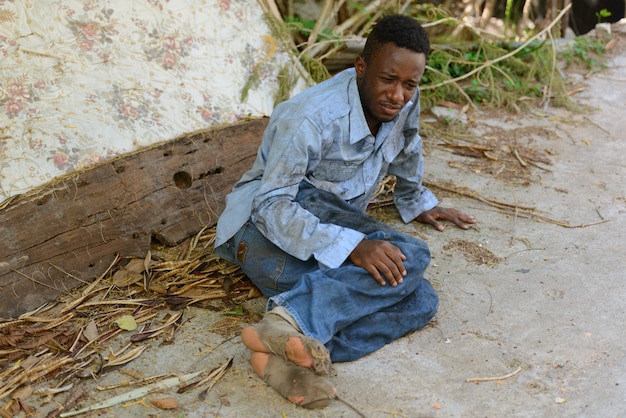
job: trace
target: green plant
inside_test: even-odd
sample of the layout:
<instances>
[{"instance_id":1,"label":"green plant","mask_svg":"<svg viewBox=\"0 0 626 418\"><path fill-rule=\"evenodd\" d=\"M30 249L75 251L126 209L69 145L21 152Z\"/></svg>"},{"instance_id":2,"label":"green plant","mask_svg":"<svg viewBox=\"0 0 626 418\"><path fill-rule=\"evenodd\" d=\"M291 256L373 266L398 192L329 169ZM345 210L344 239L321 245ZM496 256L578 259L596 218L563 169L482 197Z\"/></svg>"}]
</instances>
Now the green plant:
<instances>
[{"instance_id":1,"label":"green plant","mask_svg":"<svg viewBox=\"0 0 626 418\"><path fill-rule=\"evenodd\" d=\"M316 21L308 19L304 19L297 17L285 17L285 22L290 31L297 33L304 37L308 37L313 31L316 24ZM332 40L337 40L338 36L334 34L330 29L324 28L319 34L315 42L320 42Z\"/></svg>"},{"instance_id":2,"label":"green plant","mask_svg":"<svg viewBox=\"0 0 626 418\"><path fill-rule=\"evenodd\" d=\"M372 22L387 13L404 13L417 19L428 32L431 42L431 52L421 84L422 108L427 109L443 101L484 105L492 107L503 107L517 110L534 98L560 106L568 106L568 96L557 68L552 31L570 7L564 8L547 27L521 41L509 42L509 37L493 34L469 24L446 8L421 3L354 0L338 3L332 12L326 7L326 13L315 22L293 14L293 10L279 19L268 16L268 22L277 41L287 50L292 52L299 65L293 67L310 85L326 79L332 75L327 66L336 55L343 54L339 63L345 63L351 54L359 54L357 38L366 38ZM509 22L517 21L516 5L520 0L507 0ZM338 7L341 3L347 5L340 18L330 19L331 13L337 13ZM283 77L286 83L293 82L296 78L285 73ZM340 68L345 64L335 64L334 69ZM276 101L280 101L284 96L280 94Z\"/></svg>"},{"instance_id":3,"label":"green plant","mask_svg":"<svg viewBox=\"0 0 626 418\"><path fill-rule=\"evenodd\" d=\"M560 53L560 57L564 60L567 66L575 64L582 65L587 69L591 71L598 71L605 67L605 59L604 55L606 51L606 45L600 40L588 37L576 37L568 48L563 49Z\"/></svg>"},{"instance_id":4,"label":"green plant","mask_svg":"<svg viewBox=\"0 0 626 418\"><path fill-rule=\"evenodd\" d=\"M500 59L515 48L515 44L502 42L493 43L478 37L475 42L443 46L435 44L427 62L428 68L422 79L423 107L427 108L434 105L439 101L468 102L498 107L515 108L521 100L543 97L544 86L559 84L559 80L555 78L550 70L553 52L551 44L539 41L530 44L505 59ZM474 72L473 77L463 78L469 72ZM454 83L446 83L447 80L463 79Z\"/></svg>"},{"instance_id":5,"label":"green plant","mask_svg":"<svg viewBox=\"0 0 626 418\"><path fill-rule=\"evenodd\" d=\"M595 14L597 18L597 22L599 23L603 21L603 19L610 17L612 14L611 12L606 9L601 9L601 10L595 13Z\"/></svg>"}]
</instances>

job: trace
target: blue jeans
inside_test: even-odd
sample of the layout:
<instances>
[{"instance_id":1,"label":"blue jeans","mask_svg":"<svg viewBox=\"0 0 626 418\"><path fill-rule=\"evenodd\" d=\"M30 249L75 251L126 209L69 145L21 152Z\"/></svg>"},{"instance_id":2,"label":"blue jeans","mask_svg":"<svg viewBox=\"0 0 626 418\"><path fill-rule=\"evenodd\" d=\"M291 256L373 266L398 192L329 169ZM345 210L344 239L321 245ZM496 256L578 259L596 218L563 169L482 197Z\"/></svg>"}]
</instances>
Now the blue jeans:
<instances>
[{"instance_id":1,"label":"blue jeans","mask_svg":"<svg viewBox=\"0 0 626 418\"><path fill-rule=\"evenodd\" d=\"M386 240L400 248L408 259L404 262L407 272L403 283L395 287L379 285L366 270L346 260L339 268L322 270L315 259L302 261L287 254L264 237L251 222L246 223L235 236L215 250L218 255L239 265L252 282L269 298L268 311L277 305L285 307L298 323L304 333L324 343L329 350L332 362L353 361L408 333L418 330L428 323L435 314L439 303L438 295L423 275L430 261L430 253L426 243L416 238L401 233L355 209L333 194L317 190L309 186L303 186L295 200L326 223L333 223L352 228L367 234L368 239Z\"/></svg>"}]
</instances>

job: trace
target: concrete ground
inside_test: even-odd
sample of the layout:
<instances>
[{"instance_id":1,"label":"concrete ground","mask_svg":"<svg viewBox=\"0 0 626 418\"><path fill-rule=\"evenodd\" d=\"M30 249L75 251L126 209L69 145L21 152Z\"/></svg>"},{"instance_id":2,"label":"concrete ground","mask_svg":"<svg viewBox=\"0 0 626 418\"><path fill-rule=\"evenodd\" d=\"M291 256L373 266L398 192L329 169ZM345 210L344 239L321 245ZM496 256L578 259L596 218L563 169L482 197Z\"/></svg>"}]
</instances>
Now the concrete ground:
<instances>
[{"instance_id":1,"label":"concrete ground","mask_svg":"<svg viewBox=\"0 0 626 418\"><path fill-rule=\"evenodd\" d=\"M623 51L611 57L606 71L585 78L574 73L568 76L585 90L571 97L587 110L578 113L556 108L528 113L471 114L468 124L477 135L518 149L521 162L497 157L490 166L479 166L476 158L455 155L431 137L427 144L427 176L430 183L464 186L486 198L535 209L544 219L529 218L520 210L507 213L478 199L437 191L444 206L453 206L477 216L478 226L466 232L450 226L442 233L419 224L398 225L403 231L424 237L434 254L427 275L440 293L441 305L433 323L422 330L407 336L358 361L336 365L338 376L332 379L341 397L357 407L363 417L626 417L626 237L626 50L626 31L623 25L614 25L614 32L621 32L616 50ZM322 410L308 411L288 403L254 375L238 337L229 340L209 330L224 317L206 310L191 308L184 314L188 321L177 331L174 345L152 344L140 357L125 367L147 376L170 372L180 374L218 367L233 357L233 366L201 401L196 390L179 395L174 388L146 396L146 402L104 409L85 416L138 417L356 417L361 415L339 400ZM81 407L129 390L98 391L94 387L114 384L129 377L113 371L88 384L89 397L80 400ZM520 175L506 177L507 170L530 159L532 152L549 157L550 164L536 163L544 169L528 163ZM148 400L160 397L175 397L179 405L170 412L152 407ZM262 314L265 300L261 297L248 302L245 308Z\"/></svg>"}]
</instances>

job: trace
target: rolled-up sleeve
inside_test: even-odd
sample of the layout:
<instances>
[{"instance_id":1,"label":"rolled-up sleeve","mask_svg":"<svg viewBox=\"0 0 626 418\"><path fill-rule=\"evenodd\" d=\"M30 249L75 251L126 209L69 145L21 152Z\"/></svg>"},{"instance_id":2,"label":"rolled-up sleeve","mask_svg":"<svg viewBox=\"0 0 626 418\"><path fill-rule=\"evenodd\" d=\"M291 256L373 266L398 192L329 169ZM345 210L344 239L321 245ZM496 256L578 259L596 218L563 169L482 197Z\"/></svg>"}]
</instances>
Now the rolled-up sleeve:
<instances>
[{"instance_id":1,"label":"rolled-up sleeve","mask_svg":"<svg viewBox=\"0 0 626 418\"><path fill-rule=\"evenodd\" d=\"M420 214L437 206L439 202L433 193L423 185L424 163L422 152L422 140L418 132L419 118L419 105L416 105L411 111L407 119L403 133L405 142L404 148L391 164L388 172L396 177L397 181L394 190L394 202L404 223L412 222ZM419 95L416 102L419 103Z\"/></svg>"}]
</instances>

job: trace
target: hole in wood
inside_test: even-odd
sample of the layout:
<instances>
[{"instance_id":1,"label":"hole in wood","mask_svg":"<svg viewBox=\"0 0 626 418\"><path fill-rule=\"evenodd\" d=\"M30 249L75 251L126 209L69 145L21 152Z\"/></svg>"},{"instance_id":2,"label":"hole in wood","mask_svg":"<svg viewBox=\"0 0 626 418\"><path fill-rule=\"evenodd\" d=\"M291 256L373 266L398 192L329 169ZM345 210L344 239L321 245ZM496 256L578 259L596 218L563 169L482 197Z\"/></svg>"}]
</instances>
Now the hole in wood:
<instances>
[{"instance_id":1,"label":"hole in wood","mask_svg":"<svg viewBox=\"0 0 626 418\"><path fill-rule=\"evenodd\" d=\"M192 186L192 178L190 174L184 171L181 171L174 174L173 179L176 186L180 189L186 189Z\"/></svg>"}]
</instances>

